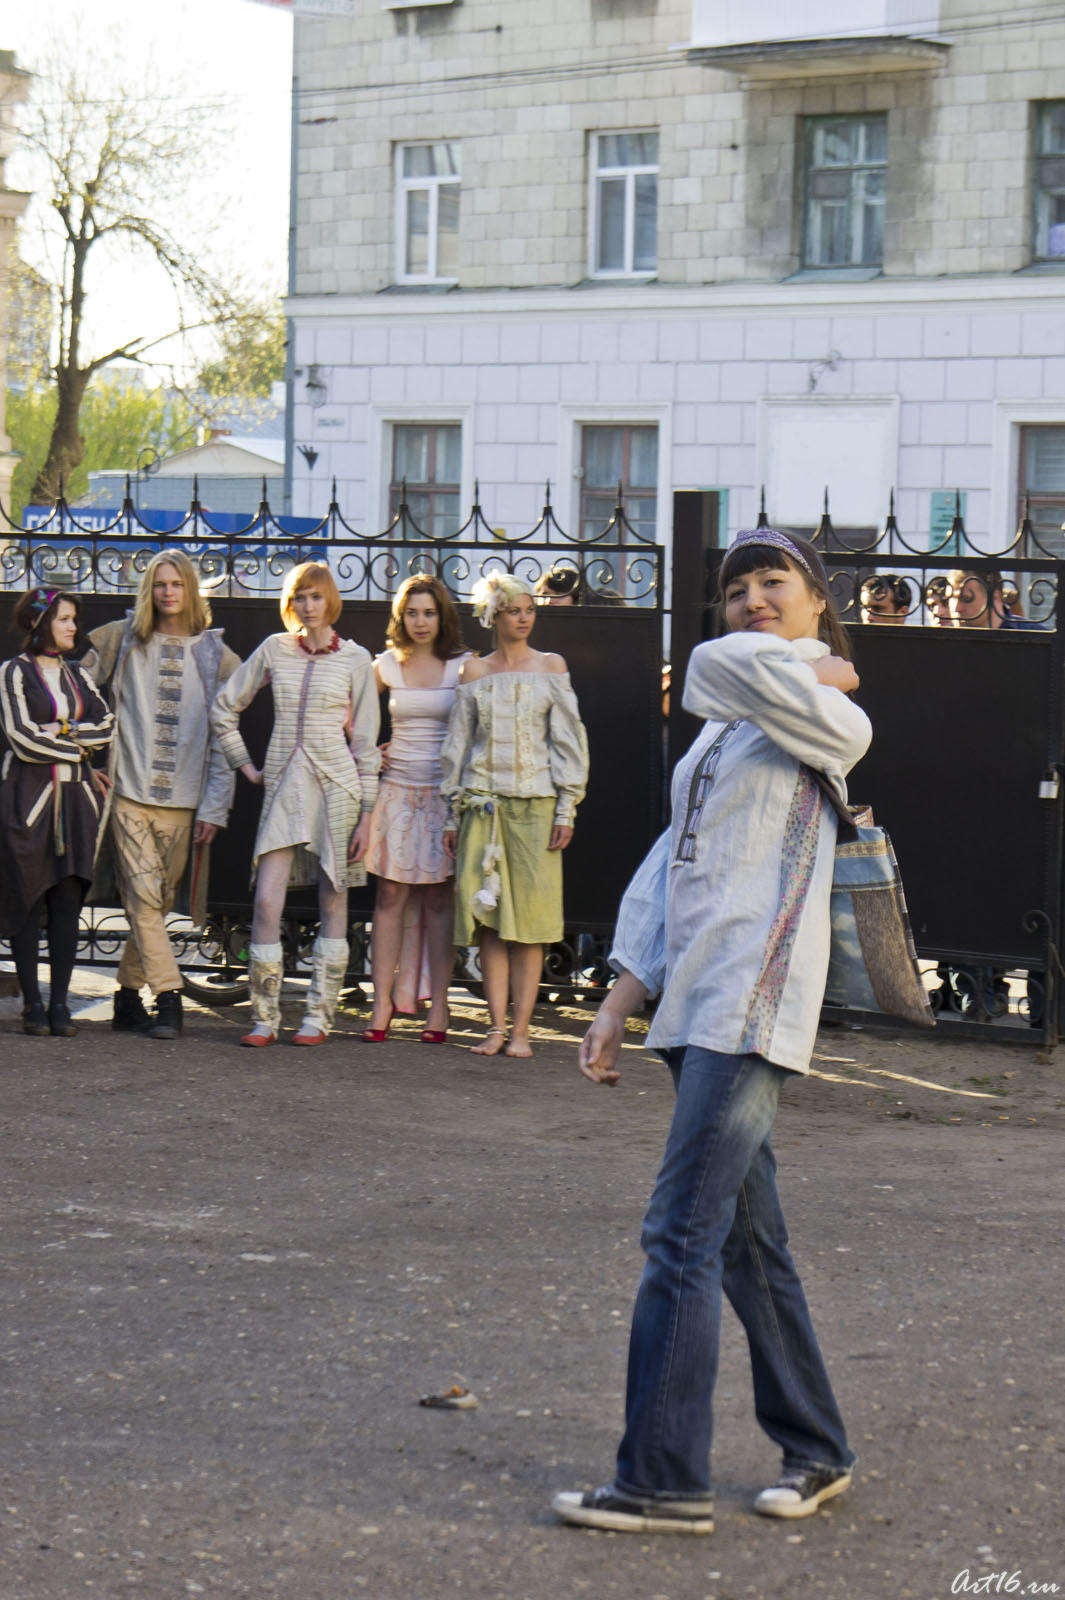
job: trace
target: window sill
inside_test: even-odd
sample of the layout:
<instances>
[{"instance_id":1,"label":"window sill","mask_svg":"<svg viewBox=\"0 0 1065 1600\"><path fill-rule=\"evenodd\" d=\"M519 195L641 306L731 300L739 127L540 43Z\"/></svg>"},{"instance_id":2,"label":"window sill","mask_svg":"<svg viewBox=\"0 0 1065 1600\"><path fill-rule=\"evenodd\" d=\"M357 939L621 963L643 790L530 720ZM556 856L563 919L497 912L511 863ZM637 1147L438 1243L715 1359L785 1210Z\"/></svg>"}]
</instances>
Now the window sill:
<instances>
[{"instance_id":1,"label":"window sill","mask_svg":"<svg viewBox=\"0 0 1065 1600\"><path fill-rule=\"evenodd\" d=\"M780 280L787 283L806 282L864 282L883 276L883 267L879 264L870 266L832 267L804 267Z\"/></svg>"},{"instance_id":2,"label":"window sill","mask_svg":"<svg viewBox=\"0 0 1065 1600\"><path fill-rule=\"evenodd\" d=\"M377 292L380 294L444 293L458 288L458 279L426 279L422 280L403 280L386 286Z\"/></svg>"},{"instance_id":3,"label":"window sill","mask_svg":"<svg viewBox=\"0 0 1065 1600\"><path fill-rule=\"evenodd\" d=\"M657 281L657 271L650 272L626 273L611 273L593 274L577 283L576 287L583 288L625 286L644 283L652 283Z\"/></svg>"},{"instance_id":4,"label":"window sill","mask_svg":"<svg viewBox=\"0 0 1065 1600\"><path fill-rule=\"evenodd\" d=\"M451 5L457 3L457 0L381 0L382 9L393 10L409 10L422 9L430 6Z\"/></svg>"}]
</instances>

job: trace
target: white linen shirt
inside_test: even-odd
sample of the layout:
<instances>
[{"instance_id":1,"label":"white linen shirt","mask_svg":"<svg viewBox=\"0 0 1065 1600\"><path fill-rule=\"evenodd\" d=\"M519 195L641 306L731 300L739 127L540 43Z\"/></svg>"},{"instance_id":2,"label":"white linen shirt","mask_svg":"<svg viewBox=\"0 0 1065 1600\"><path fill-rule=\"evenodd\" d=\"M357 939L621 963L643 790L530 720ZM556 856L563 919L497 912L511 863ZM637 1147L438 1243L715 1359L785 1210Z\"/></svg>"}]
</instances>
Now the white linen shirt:
<instances>
[{"instance_id":1,"label":"white linen shirt","mask_svg":"<svg viewBox=\"0 0 1065 1600\"><path fill-rule=\"evenodd\" d=\"M866 714L839 690L820 684L809 663L830 653L822 642L739 632L699 645L691 655L683 701L685 709L708 720L673 775L673 820L634 876L623 899L610 960L615 970L627 969L661 999L646 1042L659 1052L691 1044L730 1054L756 1053L789 1070L807 1073L823 1000L830 946L829 907L837 820L805 766L824 772L846 797L845 775L867 750L872 731Z\"/></svg>"}]
</instances>

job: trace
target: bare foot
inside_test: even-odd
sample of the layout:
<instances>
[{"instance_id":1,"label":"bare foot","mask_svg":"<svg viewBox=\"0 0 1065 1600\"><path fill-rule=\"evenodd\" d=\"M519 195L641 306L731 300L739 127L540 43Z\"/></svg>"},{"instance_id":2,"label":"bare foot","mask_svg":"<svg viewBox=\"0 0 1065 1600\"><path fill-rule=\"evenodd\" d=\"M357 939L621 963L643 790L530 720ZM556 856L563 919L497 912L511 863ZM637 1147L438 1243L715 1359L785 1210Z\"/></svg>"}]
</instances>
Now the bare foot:
<instances>
[{"instance_id":1,"label":"bare foot","mask_svg":"<svg viewBox=\"0 0 1065 1600\"><path fill-rule=\"evenodd\" d=\"M527 1036L512 1035L505 1049L506 1056L525 1059L531 1057L533 1053L530 1042Z\"/></svg>"},{"instance_id":2,"label":"bare foot","mask_svg":"<svg viewBox=\"0 0 1065 1600\"><path fill-rule=\"evenodd\" d=\"M504 1030L500 1028L491 1028L480 1045L472 1047L472 1053L487 1056L497 1055L503 1048L505 1037Z\"/></svg>"}]
</instances>

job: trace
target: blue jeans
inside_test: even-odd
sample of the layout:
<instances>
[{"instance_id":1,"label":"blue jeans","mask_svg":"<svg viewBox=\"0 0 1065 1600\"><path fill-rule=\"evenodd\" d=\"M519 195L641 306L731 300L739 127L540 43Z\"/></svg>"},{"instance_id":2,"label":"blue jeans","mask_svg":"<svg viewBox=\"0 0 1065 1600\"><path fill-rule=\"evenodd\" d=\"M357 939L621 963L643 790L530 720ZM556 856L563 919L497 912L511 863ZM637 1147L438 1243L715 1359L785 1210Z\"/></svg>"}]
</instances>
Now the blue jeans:
<instances>
[{"instance_id":1,"label":"blue jeans","mask_svg":"<svg viewBox=\"0 0 1065 1600\"><path fill-rule=\"evenodd\" d=\"M618 1454L616 1487L641 1497L704 1499L710 1490L711 1408L718 1363L722 1288L744 1327L750 1348L757 1420L782 1450L785 1467L849 1467L854 1461L820 1353L799 1278L787 1248L787 1233L777 1193L770 1138L784 1071L755 1055L733 1056L688 1045L672 1067L677 1098L664 1156L640 1240L648 1259L637 1296L630 1339L625 1432Z\"/></svg>"}]
</instances>

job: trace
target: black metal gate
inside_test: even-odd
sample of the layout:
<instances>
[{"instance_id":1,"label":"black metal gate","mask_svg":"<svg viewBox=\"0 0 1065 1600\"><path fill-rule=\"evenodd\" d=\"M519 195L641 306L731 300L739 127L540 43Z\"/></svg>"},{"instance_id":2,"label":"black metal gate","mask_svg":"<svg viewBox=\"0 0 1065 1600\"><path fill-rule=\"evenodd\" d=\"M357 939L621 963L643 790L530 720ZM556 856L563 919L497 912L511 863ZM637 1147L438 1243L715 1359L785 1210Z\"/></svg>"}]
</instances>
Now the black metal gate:
<instances>
[{"instance_id":1,"label":"black metal gate","mask_svg":"<svg viewBox=\"0 0 1065 1600\"><path fill-rule=\"evenodd\" d=\"M470 614L468 598L475 580L492 569L512 570L532 583L554 565L580 573L582 602L575 607L544 606L539 610L533 643L565 656L588 732L592 771L565 868L566 943L548 954L547 972L553 987L579 986L587 956L580 935L609 935L624 885L662 825L663 761L661 694L664 553L631 528L620 505L598 539L570 540L555 522L548 497L540 523L521 539L498 540L476 504L467 523L453 535L431 540L418 529L405 503L385 533L365 538L347 525L335 503L316 529L295 536L265 506L240 534L218 534L195 502L182 528L164 537L143 526L128 499L113 527L88 534L62 500L47 527L13 534L0 556L5 590L17 593L37 582L78 592L84 632L124 614L146 563L163 544L183 548L196 565L227 643L243 658L280 625L277 597L287 569L308 558L329 561L344 602L338 631L376 653L383 649L391 596L410 573L438 575L460 603L466 644L481 651L489 639ZM173 935L182 962L196 973L212 972L220 996L242 967L251 909L250 864L262 793L238 777L231 820L212 851L209 929L198 939L176 918ZM111 963L125 933L121 912L98 908L85 918L85 958ZM373 908L373 882L350 896L353 977L368 974L367 925ZM312 891L292 891L288 904L290 953L295 957L310 943L317 912ZM264 754L271 726L270 696L263 694L244 713L241 728L256 760Z\"/></svg>"},{"instance_id":2,"label":"black metal gate","mask_svg":"<svg viewBox=\"0 0 1065 1600\"><path fill-rule=\"evenodd\" d=\"M827 564L839 613L853 631L854 657L862 681L855 697L871 716L874 743L848 780L852 799L870 804L893 838L904 879L914 934L941 1022L976 1035L1057 1042L1061 1024L1062 831L1065 820L1065 634L1058 617L1065 562L1040 553L1027 521L1005 552L977 551L957 517L949 540L927 554L907 548L892 518L882 534L860 549L841 549L826 515L814 540ZM863 586L889 573L909 585L910 600L901 626L869 621L862 613ZM704 557L705 580L696 601L704 638L721 631L711 605L723 552L711 549ZM972 574L977 616L967 626L941 615L962 585L958 573ZM998 627L1010 605L1039 629L1018 627L1018 615ZM993 597L1005 567L1006 601Z\"/></svg>"}]
</instances>

